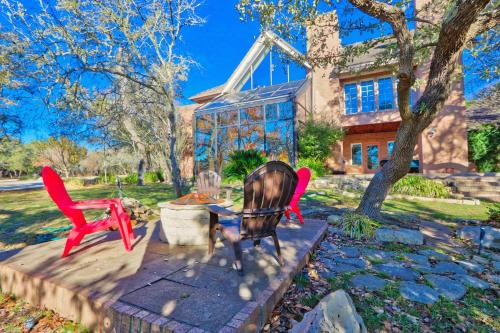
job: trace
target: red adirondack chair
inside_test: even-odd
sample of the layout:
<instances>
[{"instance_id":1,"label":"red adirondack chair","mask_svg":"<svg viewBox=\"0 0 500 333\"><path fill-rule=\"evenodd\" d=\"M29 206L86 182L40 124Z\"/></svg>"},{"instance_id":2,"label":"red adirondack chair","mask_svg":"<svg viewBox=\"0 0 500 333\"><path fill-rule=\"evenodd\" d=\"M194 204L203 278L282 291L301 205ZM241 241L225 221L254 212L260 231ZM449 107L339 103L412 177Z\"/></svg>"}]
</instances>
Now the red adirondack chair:
<instances>
[{"instance_id":1,"label":"red adirondack chair","mask_svg":"<svg viewBox=\"0 0 500 333\"><path fill-rule=\"evenodd\" d=\"M67 218L72 222L73 226L68 237L62 256L66 257L74 246L78 246L85 235L109 229L111 227L118 227L126 250L131 252L132 248L131 242L134 238L134 236L130 220L128 215L125 211L119 198L112 199L73 201L66 190L63 181L55 171L46 165L42 170L42 178L47 191L52 199ZM91 223L87 223L82 210L93 209L106 209L110 209L111 216Z\"/></svg>"},{"instance_id":2,"label":"red adirondack chair","mask_svg":"<svg viewBox=\"0 0 500 333\"><path fill-rule=\"evenodd\" d=\"M285 215L289 221L290 220L292 212L296 214L300 222L300 223L304 224L304 220L301 214L300 208L299 208L298 204L301 197L305 192L311 177L311 173L310 169L304 167L297 170L298 179L298 183L295 191L291 201L289 205L291 207L285 211Z\"/></svg>"}]
</instances>

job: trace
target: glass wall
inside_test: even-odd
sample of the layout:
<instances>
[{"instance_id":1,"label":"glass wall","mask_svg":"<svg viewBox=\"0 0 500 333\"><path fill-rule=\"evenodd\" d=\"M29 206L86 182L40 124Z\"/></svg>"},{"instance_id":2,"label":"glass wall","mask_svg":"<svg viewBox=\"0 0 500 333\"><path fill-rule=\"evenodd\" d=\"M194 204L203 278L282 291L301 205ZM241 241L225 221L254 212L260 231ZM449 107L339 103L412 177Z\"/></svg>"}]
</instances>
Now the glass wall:
<instances>
[{"instance_id":1,"label":"glass wall","mask_svg":"<svg viewBox=\"0 0 500 333\"><path fill-rule=\"evenodd\" d=\"M294 105L292 100L234 109L227 108L195 114L195 163L196 173L209 169L220 173L231 152L237 150L255 149L264 152L272 160L280 160L293 163L295 159Z\"/></svg>"}]
</instances>

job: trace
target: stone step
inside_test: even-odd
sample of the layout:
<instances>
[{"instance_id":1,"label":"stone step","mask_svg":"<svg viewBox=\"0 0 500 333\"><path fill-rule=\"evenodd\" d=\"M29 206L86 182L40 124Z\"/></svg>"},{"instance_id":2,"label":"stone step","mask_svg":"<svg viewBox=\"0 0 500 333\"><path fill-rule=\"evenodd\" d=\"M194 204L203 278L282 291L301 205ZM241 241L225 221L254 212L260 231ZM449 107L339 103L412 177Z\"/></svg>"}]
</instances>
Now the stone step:
<instances>
[{"instance_id":1,"label":"stone step","mask_svg":"<svg viewBox=\"0 0 500 333\"><path fill-rule=\"evenodd\" d=\"M500 202L500 194L496 192L461 192L464 196L469 197L492 200L492 201L499 202Z\"/></svg>"},{"instance_id":2,"label":"stone step","mask_svg":"<svg viewBox=\"0 0 500 333\"><path fill-rule=\"evenodd\" d=\"M447 181L447 183L452 183L458 186L464 185L465 186L483 185L492 186L500 186L500 182L498 181L494 181L476 180L455 180L451 181Z\"/></svg>"},{"instance_id":3,"label":"stone step","mask_svg":"<svg viewBox=\"0 0 500 333\"><path fill-rule=\"evenodd\" d=\"M490 192L494 193L495 192L500 193L500 186L480 185L476 185L478 186L455 186L458 192Z\"/></svg>"}]
</instances>

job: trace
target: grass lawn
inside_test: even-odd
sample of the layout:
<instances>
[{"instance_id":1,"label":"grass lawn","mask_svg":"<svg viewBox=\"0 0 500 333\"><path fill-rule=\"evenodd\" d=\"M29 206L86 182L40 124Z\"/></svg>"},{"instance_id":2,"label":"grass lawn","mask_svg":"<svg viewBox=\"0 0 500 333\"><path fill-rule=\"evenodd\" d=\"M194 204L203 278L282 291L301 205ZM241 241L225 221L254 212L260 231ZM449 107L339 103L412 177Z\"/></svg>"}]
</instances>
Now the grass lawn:
<instances>
[{"instance_id":1,"label":"grass lawn","mask_svg":"<svg viewBox=\"0 0 500 333\"><path fill-rule=\"evenodd\" d=\"M8 192L0 193L0 249L21 247L27 245L41 242L59 236L63 237L64 233L55 233L40 228L70 226L69 222L60 212L43 189L23 192ZM455 219L476 219L483 220L487 218L487 207L492 204L484 202L479 206L472 206L432 202L397 200L388 200L383 207L384 211L417 215L422 218L429 219L435 218L452 223ZM155 209L158 202L169 200L174 198L172 187L164 184L147 184L146 186L124 185L123 189L125 196L136 198L149 207ZM303 208L320 207L355 207L360 200L346 197L334 191L326 189L312 189L303 196ZM99 185L90 187L68 189L74 200L118 197L115 185ZM233 191L233 197L236 207L241 206L242 200L242 189ZM103 211L87 211L87 216L91 219L98 217Z\"/></svg>"}]
</instances>

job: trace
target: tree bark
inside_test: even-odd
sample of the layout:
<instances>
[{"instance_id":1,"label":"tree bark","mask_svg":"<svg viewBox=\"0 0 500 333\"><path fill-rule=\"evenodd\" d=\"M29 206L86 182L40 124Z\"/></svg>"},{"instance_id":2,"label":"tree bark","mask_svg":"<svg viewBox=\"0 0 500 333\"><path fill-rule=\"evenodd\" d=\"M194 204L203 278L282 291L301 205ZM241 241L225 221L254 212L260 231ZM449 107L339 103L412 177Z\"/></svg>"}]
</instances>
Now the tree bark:
<instances>
[{"instance_id":1,"label":"tree bark","mask_svg":"<svg viewBox=\"0 0 500 333\"><path fill-rule=\"evenodd\" d=\"M181 197L183 193L182 192L182 183L181 174L177 159L176 150L176 122L174 110L174 106L172 104L172 111L168 112L168 118L170 130L169 133L169 157L170 165L172 176L172 185L173 183L175 193L177 197Z\"/></svg>"}]
</instances>

